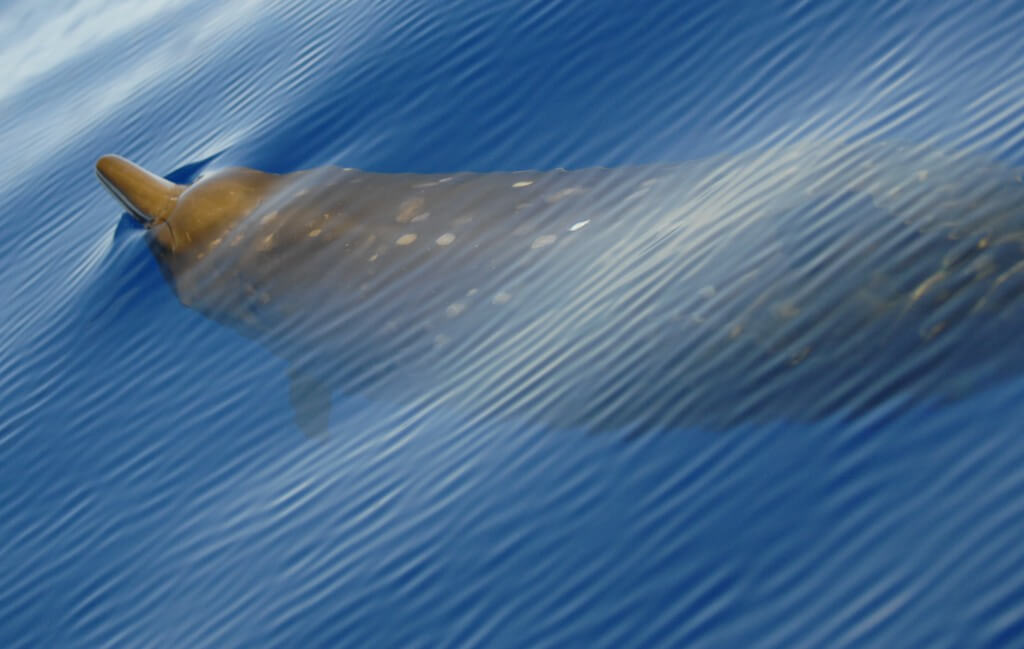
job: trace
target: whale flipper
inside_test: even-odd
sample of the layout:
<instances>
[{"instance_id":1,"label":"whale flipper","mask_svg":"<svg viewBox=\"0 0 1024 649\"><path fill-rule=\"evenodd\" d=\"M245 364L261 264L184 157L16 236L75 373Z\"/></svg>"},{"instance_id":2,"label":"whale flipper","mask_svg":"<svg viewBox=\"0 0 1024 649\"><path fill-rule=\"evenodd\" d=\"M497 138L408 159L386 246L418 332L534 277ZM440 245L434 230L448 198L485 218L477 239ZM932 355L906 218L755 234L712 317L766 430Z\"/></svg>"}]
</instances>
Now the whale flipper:
<instances>
[{"instance_id":1,"label":"whale flipper","mask_svg":"<svg viewBox=\"0 0 1024 649\"><path fill-rule=\"evenodd\" d=\"M312 439L324 439L328 434L332 392L329 385L317 377L293 365L289 372L290 386L289 395L295 418L297 424L306 436Z\"/></svg>"}]
</instances>

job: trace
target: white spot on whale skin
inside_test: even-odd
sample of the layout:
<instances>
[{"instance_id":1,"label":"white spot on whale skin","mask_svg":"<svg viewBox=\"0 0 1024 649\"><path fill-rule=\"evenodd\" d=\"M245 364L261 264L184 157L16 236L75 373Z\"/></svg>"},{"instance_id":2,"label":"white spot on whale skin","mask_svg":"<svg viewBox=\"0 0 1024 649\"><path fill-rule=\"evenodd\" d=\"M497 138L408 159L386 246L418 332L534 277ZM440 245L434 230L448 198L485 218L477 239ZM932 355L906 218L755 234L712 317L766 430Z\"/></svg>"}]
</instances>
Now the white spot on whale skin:
<instances>
[{"instance_id":1,"label":"white spot on whale skin","mask_svg":"<svg viewBox=\"0 0 1024 649\"><path fill-rule=\"evenodd\" d=\"M570 187L554 193L546 197L545 200L547 203L552 204L560 201L571 196L583 193L584 189L581 187Z\"/></svg>"},{"instance_id":2,"label":"white spot on whale skin","mask_svg":"<svg viewBox=\"0 0 1024 649\"><path fill-rule=\"evenodd\" d=\"M533 181L518 181L511 186L514 188L521 188L529 186L533 184Z\"/></svg>"},{"instance_id":3,"label":"white spot on whale skin","mask_svg":"<svg viewBox=\"0 0 1024 649\"><path fill-rule=\"evenodd\" d=\"M414 233L408 233L400 236L396 241L396 245L401 246L407 246L413 244L417 239L417 235Z\"/></svg>"},{"instance_id":4,"label":"white spot on whale skin","mask_svg":"<svg viewBox=\"0 0 1024 649\"><path fill-rule=\"evenodd\" d=\"M508 303L512 297L510 293L502 291L495 295L492 299L492 303L497 305L504 304Z\"/></svg>"},{"instance_id":5,"label":"white spot on whale skin","mask_svg":"<svg viewBox=\"0 0 1024 649\"><path fill-rule=\"evenodd\" d=\"M411 222L416 223L424 221L428 219L430 214L429 212L424 212L414 216L411 220Z\"/></svg>"},{"instance_id":6,"label":"white spot on whale skin","mask_svg":"<svg viewBox=\"0 0 1024 649\"><path fill-rule=\"evenodd\" d=\"M436 244L439 246L447 246L455 241L455 235L451 233L446 233L439 236L436 240Z\"/></svg>"},{"instance_id":7,"label":"white spot on whale skin","mask_svg":"<svg viewBox=\"0 0 1024 649\"><path fill-rule=\"evenodd\" d=\"M458 316L464 312L466 307L465 303L453 303L447 307L445 312L448 317L453 318Z\"/></svg>"},{"instance_id":8,"label":"white spot on whale skin","mask_svg":"<svg viewBox=\"0 0 1024 649\"><path fill-rule=\"evenodd\" d=\"M536 238L531 245L531 249L538 249L544 247L549 246L553 244L557 241L557 237L554 235L543 235Z\"/></svg>"},{"instance_id":9,"label":"white spot on whale skin","mask_svg":"<svg viewBox=\"0 0 1024 649\"><path fill-rule=\"evenodd\" d=\"M408 223L422 211L425 204L424 198L417 197L416 198L408 199L402 202L395 220L400 223Z\"/></svg>"},{"instance_id":10,"label":"white spot on whale skin","mask_svg":"<svg viewBox=\"0 0 1024 649\"><path fill-rule=\"evenodd\" d=\"M580 230L586 226L590 223L589 219L574 223L569 229L572 233Z\"/></svg>"},{"instance_id":11,"label":"white spot on whale skin","mask_svg":"<svg viewBox=\"0 0 1024 649\"><path fill-rule=\"evenodd\" d=\"M915 173L917 180L923 182L927 179L928 175L928 171L926 170L921 170Z\"/></svg>"}]
</instances>

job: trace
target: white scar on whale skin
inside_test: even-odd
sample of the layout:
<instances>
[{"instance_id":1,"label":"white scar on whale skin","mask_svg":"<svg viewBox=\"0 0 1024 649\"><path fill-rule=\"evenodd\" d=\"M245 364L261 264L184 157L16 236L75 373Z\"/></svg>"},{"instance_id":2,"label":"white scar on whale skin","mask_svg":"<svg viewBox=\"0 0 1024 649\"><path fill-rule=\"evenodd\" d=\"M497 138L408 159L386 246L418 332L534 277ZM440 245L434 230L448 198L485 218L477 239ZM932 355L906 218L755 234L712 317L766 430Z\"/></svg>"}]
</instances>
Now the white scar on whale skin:
<instances>
[{"instance_id":1,"label":"white scar on whale skin","mask_svg":"<svg viewBox=\"0 0 1024 649\"><path fill-rule=\"evenodd\" d=\"M543 235L536 238L531 245L531 249L537 249L549 246L553 244L557 241L557 236L548 234L550 235Z\"/></svg>"},{"instance_id":2,"label":"white scar on whale skin","mask_svg":"<svg viewBox=\"0 0 1024 649\"><path fill-rule=\"evenodd\" d=\"M544 198L546 203L553 204L569 197L581 194L585 191L583 187L571 187L556 192Z\"/></svg>"}]
</instances>

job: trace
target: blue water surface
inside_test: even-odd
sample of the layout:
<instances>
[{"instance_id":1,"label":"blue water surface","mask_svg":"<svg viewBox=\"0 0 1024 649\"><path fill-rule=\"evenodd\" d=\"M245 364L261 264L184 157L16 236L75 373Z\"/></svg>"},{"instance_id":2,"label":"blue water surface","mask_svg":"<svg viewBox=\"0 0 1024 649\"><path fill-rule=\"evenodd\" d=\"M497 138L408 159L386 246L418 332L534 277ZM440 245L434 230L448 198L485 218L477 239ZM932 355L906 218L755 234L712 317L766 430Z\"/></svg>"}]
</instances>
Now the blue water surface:
<instances>
[{"instance_id":1,"label":"blue water surface","mask_svg":"<svg viewBox=\"0 0 1024 649\"><path fill-rule=\"evenodd\" d=\"M179 182L234 164L281 172L328 164L387 172L491 171L677 162L809 140L878 139L932 144L1024 166L1024 4L959 0L884 2L497 1L452 3L418 0L155 2L14 0L0 8L0 142L0 220L0 647L1024 647L1024 373L943 408L884 406L856 420L745 424L724 432L693 428L633 437L484 418L424 403L393 404L353 395L335 404L329 439L308 441L293 423L285 364L264 348L180 304L147 250L143 235L96 181L92 165L104 153L119 153Z\"/></svg>"}]
</instances>

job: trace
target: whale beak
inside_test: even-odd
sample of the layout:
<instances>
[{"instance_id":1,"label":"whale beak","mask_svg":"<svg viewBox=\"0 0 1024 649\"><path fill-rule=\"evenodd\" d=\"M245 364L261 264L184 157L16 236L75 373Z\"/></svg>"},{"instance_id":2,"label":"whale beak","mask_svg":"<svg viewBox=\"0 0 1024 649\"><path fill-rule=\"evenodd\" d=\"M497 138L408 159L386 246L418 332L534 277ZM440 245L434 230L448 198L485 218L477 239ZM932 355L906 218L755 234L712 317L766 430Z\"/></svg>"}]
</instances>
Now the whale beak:
<instances>
[{"instance_id":1,"label":"whale beak","mask_svg":"<svg viewBox=\"0 0 1024 649\"><path fill-rule=\"evenodd\" d=\"M114 155L104 155L96 162L96 173L100 181L137 221L149 227L159 224L168 218L185 187L166 180L121 157Z\"/></svg>"}]
</instances>

